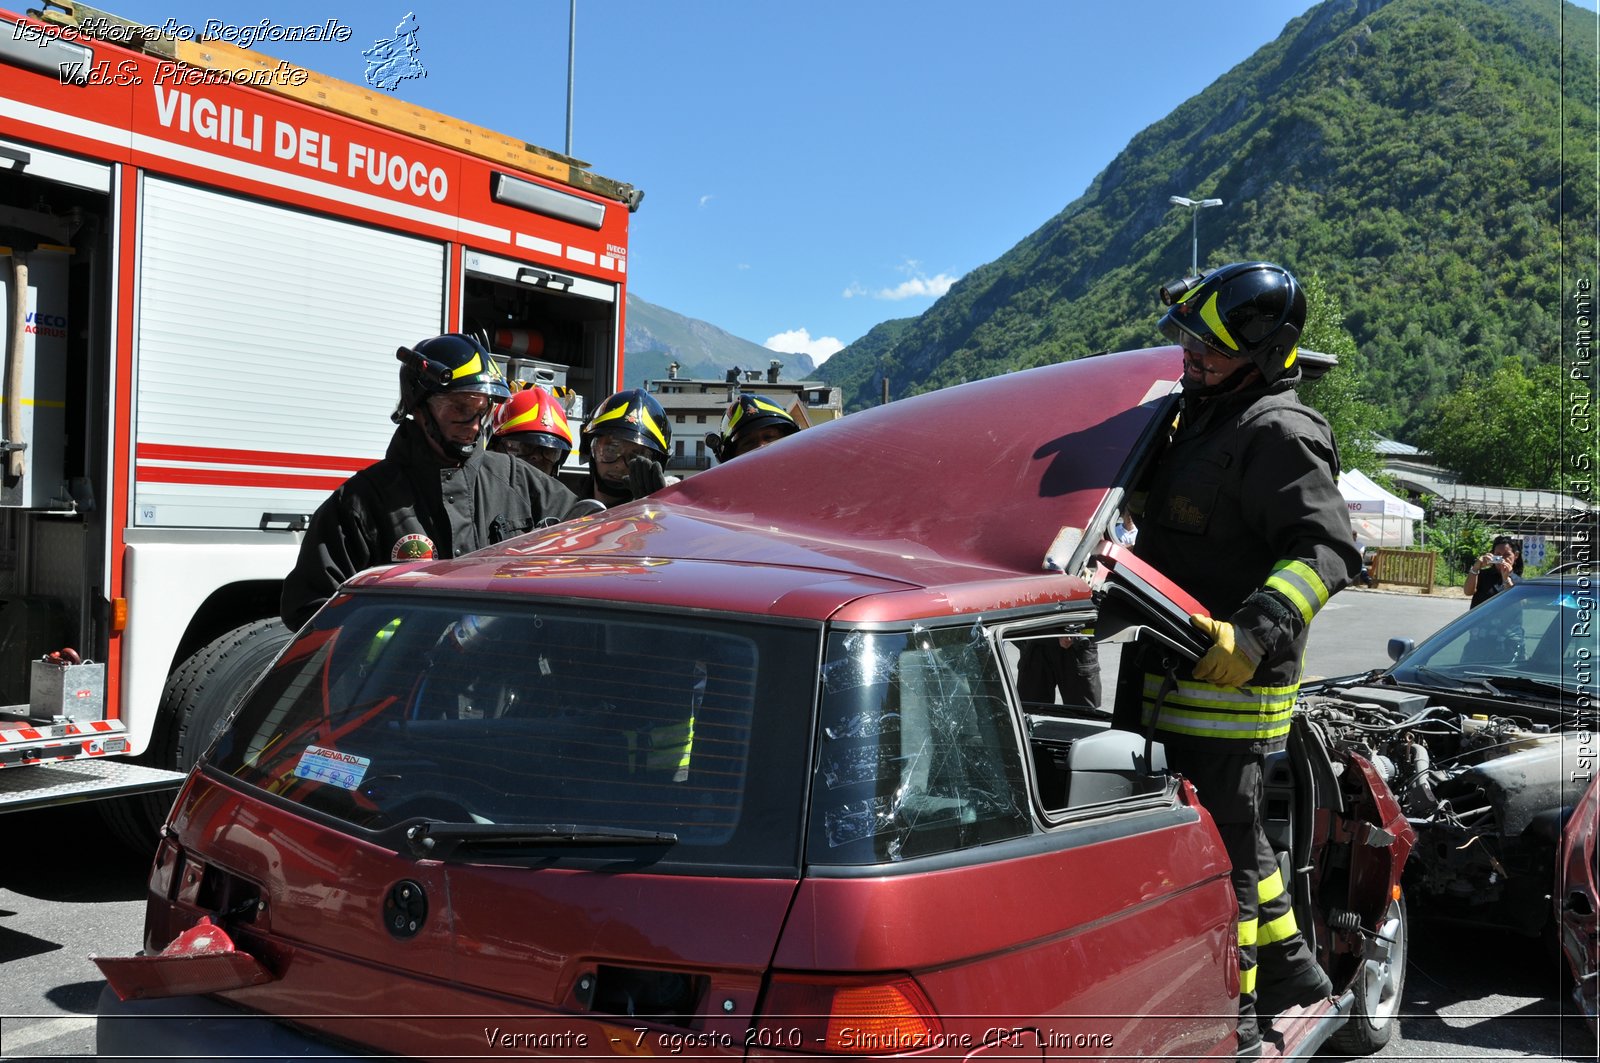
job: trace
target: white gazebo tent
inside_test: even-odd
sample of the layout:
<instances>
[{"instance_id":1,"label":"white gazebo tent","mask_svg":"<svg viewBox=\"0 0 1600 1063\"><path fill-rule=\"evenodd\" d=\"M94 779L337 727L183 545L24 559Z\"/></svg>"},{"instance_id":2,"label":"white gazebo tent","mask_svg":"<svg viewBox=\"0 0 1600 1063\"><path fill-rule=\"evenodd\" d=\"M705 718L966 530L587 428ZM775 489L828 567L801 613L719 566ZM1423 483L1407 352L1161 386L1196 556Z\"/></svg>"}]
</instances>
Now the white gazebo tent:
<instances>
[{"instance_id":1,"label":"white gazebo tent","mask_svg":"<svg viewBox=\"0 0 1600 1063\"><path fill-rule=\"evenodd\" d=\"M1363 544L1372 547L1409 547L1413 545L1414 522L1423 520L1425 515L1421 508L1387 491L1358 470L1348 470L1341 473L1337 484L1349 510L1352 529Z\"/></svg>"}]
</instances>

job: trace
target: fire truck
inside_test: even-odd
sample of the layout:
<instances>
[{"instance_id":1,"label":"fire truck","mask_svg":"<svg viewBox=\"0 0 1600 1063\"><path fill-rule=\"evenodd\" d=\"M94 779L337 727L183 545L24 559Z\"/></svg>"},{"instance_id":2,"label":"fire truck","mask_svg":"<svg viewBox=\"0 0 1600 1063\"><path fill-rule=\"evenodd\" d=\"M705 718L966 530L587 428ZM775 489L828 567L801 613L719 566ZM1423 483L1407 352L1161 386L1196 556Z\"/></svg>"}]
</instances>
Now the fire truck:
<instances>
[{"instance_id":1,"label":"fire truck","mask_svg":"<svg viewBox=\"0 0 1600 1063\"><path fill-rule=\"evenodd\" d=\"M511 379L540 383L567 395L576 419L620 386L629 218L643 192L592 173L587 164L232 45L137 25L74 3L40 14L0 16L0 287L5 293L0 411L0 811L137 793L102 805L127 833L148 837L175 785L250 683L289 637L277 615L281 580L293 565L308 517L332 489L385 452L397 395L396 348L448 330L485 336Z\"/></svg>"}]
</instances>

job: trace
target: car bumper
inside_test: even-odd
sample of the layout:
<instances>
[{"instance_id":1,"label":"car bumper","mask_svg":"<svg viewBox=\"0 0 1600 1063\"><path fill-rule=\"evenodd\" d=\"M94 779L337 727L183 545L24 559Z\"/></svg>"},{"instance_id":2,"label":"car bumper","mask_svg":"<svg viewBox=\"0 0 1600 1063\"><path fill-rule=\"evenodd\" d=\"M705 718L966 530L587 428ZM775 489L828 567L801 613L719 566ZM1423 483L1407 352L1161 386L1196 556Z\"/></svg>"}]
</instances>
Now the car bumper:
<instances>
[{"instance_id":1,"label":"car bumper","mask_svg":"<svg viewBox=\"0 0 1600 1063\"><path fill-rule=\"evenodd\" d=\"M197 996L121 1001L107 985L103 990L97 1006L96 1043L97 1056L101 1061L121 1057L183 1059L193 1061L237 1059L243 1046L248 1046L248 1058L256 1063L280 1060L370 1058L346 1052L267 1017L250 1014L209 998Z\"/></svg>"}]
</instances>

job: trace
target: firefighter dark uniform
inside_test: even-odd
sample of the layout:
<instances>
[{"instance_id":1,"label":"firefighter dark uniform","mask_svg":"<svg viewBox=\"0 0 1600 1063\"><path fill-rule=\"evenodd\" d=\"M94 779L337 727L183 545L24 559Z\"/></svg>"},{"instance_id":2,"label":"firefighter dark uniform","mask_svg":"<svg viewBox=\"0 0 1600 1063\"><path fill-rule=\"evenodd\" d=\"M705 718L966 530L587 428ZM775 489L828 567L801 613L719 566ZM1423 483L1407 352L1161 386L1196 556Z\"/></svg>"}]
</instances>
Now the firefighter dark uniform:
<instances>
[{"instance_id":1,"label":"firefighter dark uniform","mask_svg":"<svg viewBox=\"0 0 1600 1063\"><path fill-rule=\"evenodd\" d=\"M1257 1003L1263 1017L1327 994L1332 988L1302 939L1263 821L1263 756L1286 745L1310 622L1329 597L1348 584L1361 567L1338 486L1339 456L1326 421L1295 396L1297 339L1304 320L1304 297L1294 279L1280 267L1251 263L1224 267L1203 278L1162 320L1162 331L1186 346L1184 405L1150 480L1135 552L1199 599L1215 622L1196 620L1215 642L1204 660L1167 676L1152 670L1139 675L1141 719L1166 746L1170 764L1191 780L1218 827L1233 866L1232 880L1240 908L1241 1051L1258 1054Z\"/></svg>"},{"instance_id":2,"label":"firefighter dark uniform","mask_svg":"<svg viewBox=\"0 0 1600 1063\"><path fill-rule=\"evenodd\" d=\"M383 459L351 477L317 508L302 542L296 565L284 582L279 610L286 625L296 631L345 580L366 568L405 561L460 556L533 529L543 518L566 518L577 500L570 490L517 457L485 450L480 437L469 443L441 440L425 401L431 396L459 393L487 395L491 402L504 401L510 392L485 350L473 338L452 333L401 349L401 400L395 415L399 423Z\"/></svg>"},{"instance_id":3,"label":"firefighter dark uniform","mask_svg":"<svg viewBox=\"0 0 1600 1063\"><path fill-rule=\"evenodd\" d=\"M577 500L571 491L551 477L510 455L478 449L461 465L444 462L428 446L418 425L408 421L397 429L382 460L349 478L316 510L303 540L297 564L283 585L282 617L291 630L297 630L345 579L366 568L410 560L457 557L529 531L546 516L564 517Z\"/></svg>"}]
</instances>

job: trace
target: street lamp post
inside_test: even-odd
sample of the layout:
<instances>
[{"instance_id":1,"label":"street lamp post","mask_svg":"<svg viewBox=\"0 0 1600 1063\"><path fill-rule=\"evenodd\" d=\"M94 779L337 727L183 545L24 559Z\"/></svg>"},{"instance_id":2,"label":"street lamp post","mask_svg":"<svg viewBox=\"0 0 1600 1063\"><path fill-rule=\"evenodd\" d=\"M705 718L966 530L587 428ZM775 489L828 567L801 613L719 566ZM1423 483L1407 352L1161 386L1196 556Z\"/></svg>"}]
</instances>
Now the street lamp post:
<instances>
[{"instance_id":1,"label":"street lamp post","mask_svg":"<svg viewBox=\"0 0 1600 1063\"><path fill-rule=\"evenodd\" d=\"M1192 271L1195 275L1199 275L1198 264L1198 252L1197 221L1200 210L1204 208L1221 206L1224 202L1220 199L1212 198L1198 200L1176 195L1169 197L1169 204L1191 208L1192 228Z\"/></svg>"}]
</instances>

